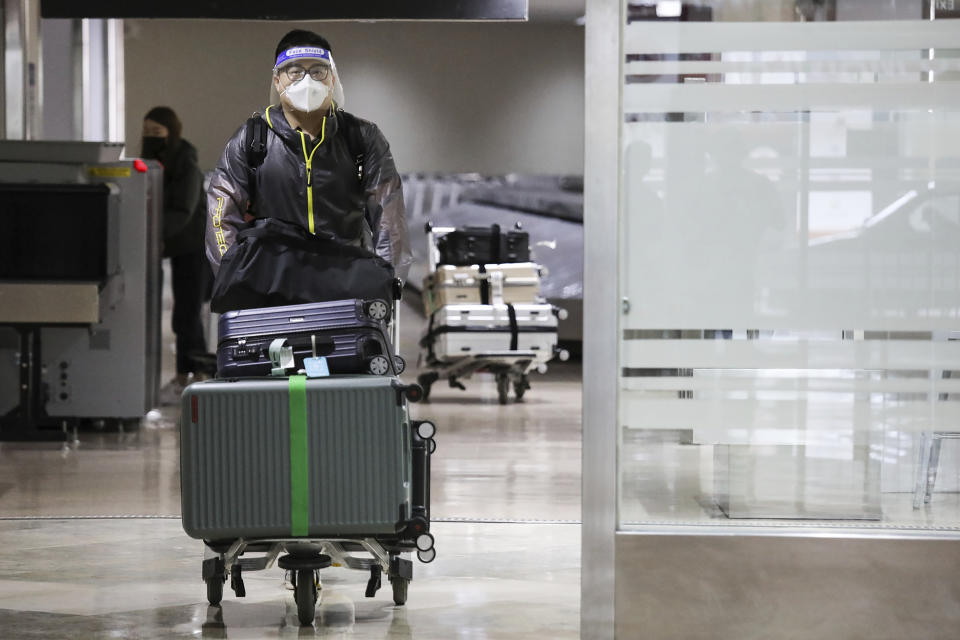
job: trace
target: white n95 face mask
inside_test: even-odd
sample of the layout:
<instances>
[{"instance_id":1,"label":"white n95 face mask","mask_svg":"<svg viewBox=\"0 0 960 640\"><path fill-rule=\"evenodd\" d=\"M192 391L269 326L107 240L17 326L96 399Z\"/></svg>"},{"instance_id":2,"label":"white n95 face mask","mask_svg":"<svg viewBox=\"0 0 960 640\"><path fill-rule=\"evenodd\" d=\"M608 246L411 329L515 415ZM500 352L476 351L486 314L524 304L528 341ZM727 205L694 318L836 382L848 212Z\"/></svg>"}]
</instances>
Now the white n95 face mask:
<instances>
[{"instance_id":1,"label":"white n95 face mask","mask_svg":"<svg viewBox=\"0 0 960 640\"><path fill-rule=\"evenodd\" d=\"M309 74L305 74L303 78L287 87L281 94L287 97L292 107L298 111L309 113L318 110L330 94L329 86L321 82L314 81Z\"/></svg>"}]
</instances>

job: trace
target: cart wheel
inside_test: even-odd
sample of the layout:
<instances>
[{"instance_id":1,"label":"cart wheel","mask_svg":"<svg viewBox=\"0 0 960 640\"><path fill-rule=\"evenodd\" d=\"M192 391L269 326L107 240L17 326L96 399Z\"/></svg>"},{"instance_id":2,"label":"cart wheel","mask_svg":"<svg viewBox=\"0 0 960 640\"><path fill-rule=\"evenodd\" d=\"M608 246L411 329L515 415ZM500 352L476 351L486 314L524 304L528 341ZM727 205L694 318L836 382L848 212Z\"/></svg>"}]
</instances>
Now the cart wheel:
<instances>
[{"instance_id":1,"label":"cart wheel","mask_svg":"<svg viewBox=\"0 0 960 640\"><path fill-rule=\"evenodd\" d=\"M368 364L368 369L371 374L376 375L386 375L390 369L390 364L386 357L381 355L377 355L369 359Z\"/></svg>"},{"instance_id":2,"label":"cart wheel","mask_svg":"<svg viewBox=\"0 0 960 640\"><path fill-rule=\"evenodd\" d=\"M426 401L428 400L433 382L437 379L436 374L429 373L419 374L417 381L419 385L420 385L423 391L422 401Z\"/></svg>"},{"instance_id":3,"label":"cart wheel","mask_svg":"<svg viewBox=\"0 0 960 640\"><path fill-rule=\"evenodd\" d=\"M506 374L497 374L496 379L499 403L505 406L508 402L509 392L509 376Z\"/></svg>"},{"instance_id":4,"label":"cart wheel","mask_svg":"<svg viewBox=\"0 0 960 640\"><path fill-rule=\"evenodd\" d=\"M523 376L522 378L514 383L514 391L516 399L518 400L522 399L524 395L526 390L530 387L527 377Z\"/></svg>"},{"instance_id":5,"label":"cart wheel","mask_svg":"<svg viewBox=\"0 0 960 640\"><path fill-rule=\"evenodd\" d=\"M394 355L394 368L397 375L401 374L405 371L406 365L405 359L398 355Z\"/></svg>"},{"instance_id":6,"label":"cart wheel","mask_svg":"<svg viewBox=\"0 0 960 640\"><path fill-rule=\"evenodd\" d=\"M219 606L222 600L224 585L226 579L225 575L214 575L206 580L207 597L208 603L212 606Z\"/></svg>"},{"instance_id":7,"label":"cart wheel","mask_svg":"<svg viewBox=\"0 0 960 640\"><path fill-rule=\"evenodd\" d=\"M408 591L408 587L410 580L399 576L390 578L394 603L398 606L402 606L406 603Z\"/></svg>"},{"instance_id":8,"label":"cart wheel","mask_svg":"<svg viewBox=\"0 0 960 640\"><path fill-rule=\"evenodd\" d=\"M316 584L314 580L314 571L311 569L300 569L296 571L295 597L299 621L304 626L308 626L312 624L315 618L316 607L316 603L318 596L318 592Z\"/></svg>"},{"instance_id":9,"label":"cart wheel","mask_svg":"<svg viewBox=\"0 0 960 640\"><path fill-rule=\"evenodd\" d=\"M385 301L377 299L367 303L365 311L372 319L385 322L389 314L389 307Z\"/></svg>"}]
</instances>

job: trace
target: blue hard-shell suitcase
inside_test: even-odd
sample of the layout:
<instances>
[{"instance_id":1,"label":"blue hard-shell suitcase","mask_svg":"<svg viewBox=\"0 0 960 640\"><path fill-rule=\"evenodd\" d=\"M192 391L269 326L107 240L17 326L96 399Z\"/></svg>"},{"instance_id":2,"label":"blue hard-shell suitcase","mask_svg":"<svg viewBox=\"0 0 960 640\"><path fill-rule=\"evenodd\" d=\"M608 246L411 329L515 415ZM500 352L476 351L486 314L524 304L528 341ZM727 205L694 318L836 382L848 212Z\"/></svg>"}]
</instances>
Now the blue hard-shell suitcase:
<instances>
[{"instance_id":1,"label":"blue hard-shell suitcase","mask_svg":"<svg viewBox=\"0 0 960 640\"><path fill-rule=\"evenodd\" d=\"M271 343L278 338L286 339L287 346L293 347L296 368L302 370L304 357L325 356L331 374L354 374L397 375L403 370L402 359L395 357L387 336L386 323L390 320L391 306L383 300L349 300L231 311L220 316L217 355L217 374L219 378L270 376L272 366L269 351Z\"/></svg>"}]
</instances>

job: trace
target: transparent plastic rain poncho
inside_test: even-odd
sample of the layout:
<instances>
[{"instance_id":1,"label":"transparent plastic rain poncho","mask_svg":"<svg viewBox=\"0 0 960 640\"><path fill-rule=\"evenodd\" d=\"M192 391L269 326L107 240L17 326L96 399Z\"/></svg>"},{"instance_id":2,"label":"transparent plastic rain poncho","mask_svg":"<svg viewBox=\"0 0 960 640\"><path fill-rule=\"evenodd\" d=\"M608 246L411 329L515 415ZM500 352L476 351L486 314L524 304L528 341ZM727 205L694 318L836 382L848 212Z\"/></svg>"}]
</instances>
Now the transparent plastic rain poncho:
<instances>
[{"instance_id":1,"label":"transparent plastic rain poncho","mask_svg":"<svg viewBox=\"0 0 960 640\"><path fill-rule=\"evenodd\" d=\"M236 233L247 226L253 217L272 217L299 224L313 233L331 233L347 243L364 245L392 264L398 277L405 280L412 261L401 182L387 141L375 123L343 114L343 89L332 56L326 51L333 75L332 102L326 112L320 133L314 140L289 125L282 105L274 103L263 113L269 127L266 156L262 165L254 171L249 166L246 153L245 126L241 126L230 139L213 174L207 194L207 255L216 273L222 257L235 242ZM358 181L354 155L348 145L346 129L352 122L358 126L363 146L363 178ZM281 60L291 49L279 57L275 73L287 62ZM310 185L306 177L309 163L311 176Z\"/></svg>"}]
</instances>

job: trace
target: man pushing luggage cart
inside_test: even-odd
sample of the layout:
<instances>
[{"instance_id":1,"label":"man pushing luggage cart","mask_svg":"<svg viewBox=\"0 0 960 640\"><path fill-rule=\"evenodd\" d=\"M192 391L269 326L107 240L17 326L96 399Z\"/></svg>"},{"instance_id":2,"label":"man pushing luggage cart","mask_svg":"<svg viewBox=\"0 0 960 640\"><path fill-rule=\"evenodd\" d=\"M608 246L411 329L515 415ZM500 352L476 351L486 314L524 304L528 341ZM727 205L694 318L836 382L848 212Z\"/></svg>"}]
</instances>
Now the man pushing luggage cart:
<instances>
[{"instance_id":1,"label":"man pushing luggage cart","mask_svg":"<svg viewBox=\"0 0 960 640\"><path fill-rule=\"evenodd\" d=\"M398 332L396 305L411 259L400 180L386 141L376 126L343 110L342 88L328 41L314 33L294 29L279 42L271 82L281 102L254 116L230 138L208 188L207 254L216 275L210 308L220 314L217 379L189 386L183 393L181 420L181 487L184 530L207 545L202 573L210 605L219 605L227 578L238 598L245 595L243 572L269 568L275 562L292 574L299 621L311 625L320 591L320 570L333 565L370 572L365 596L373 598L386 574L397 606L405 603L412 574L411 551L424 563L435 559L429 512L430 456L436 447L432 422L410 420L407 404L422 399L422 388L398 380L406 364L396 351Z\"/></svg>"}]
</instances>

